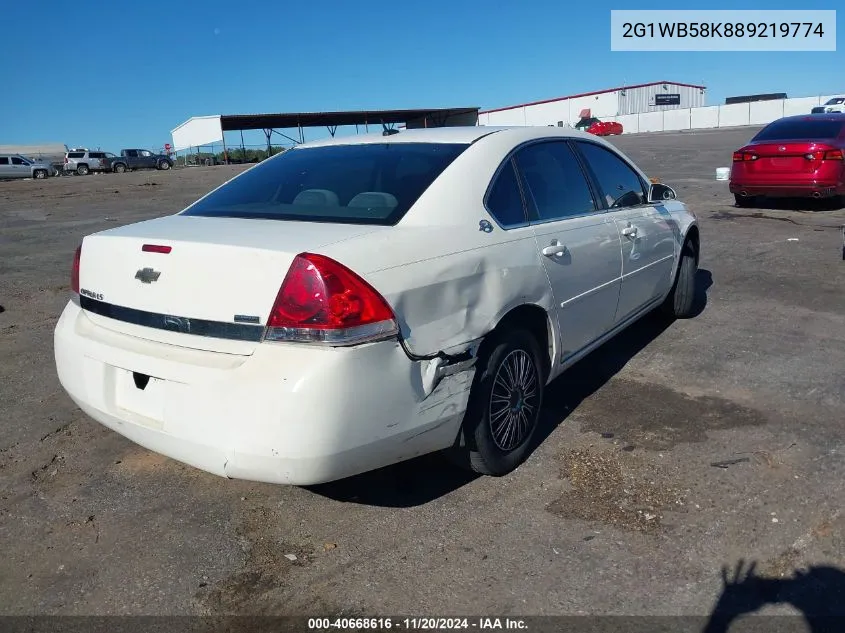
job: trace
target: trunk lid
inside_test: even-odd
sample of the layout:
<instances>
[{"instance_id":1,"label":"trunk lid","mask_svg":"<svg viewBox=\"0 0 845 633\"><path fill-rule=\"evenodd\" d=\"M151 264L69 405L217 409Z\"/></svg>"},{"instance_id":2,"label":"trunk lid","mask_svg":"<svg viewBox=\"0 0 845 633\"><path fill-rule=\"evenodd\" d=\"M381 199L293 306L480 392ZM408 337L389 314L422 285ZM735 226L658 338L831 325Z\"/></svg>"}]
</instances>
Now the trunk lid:
<instances>
[{"instance_id":1,"label":"trunk lid","mask_svg":"<svg viewBox=\"0 0 845 633\"><path fill-rule=\"evenodd\" d=\"M789 176L791 181L805 179L812 179L825 162L819 159L808 159L806 155L833 149L835 146L822 142L792 141L771 142L754 144L745 147L740 151L758 156L755 160L747 160L734 164L735 170L748 176L764 179L771 177L779 178L783 176Z\"/></svg>"},{"instance_id":2,"label":"trunk lid","mask_svg":"<svg viewBox=\"0 0 845 633\"><path fill-rule=\"evenodd\" d=\"M109 230L86 237L83 244L80 268L80 293L83 306L90 318L103 327L148 339L200 349L242 354L252 353L280 286L294 257L302 251L316 251L328 245L389 227L244 219L198 217L174 215ZM162 247L170 252L147 252L145 246Z\"/></svg>"}]
</instances>

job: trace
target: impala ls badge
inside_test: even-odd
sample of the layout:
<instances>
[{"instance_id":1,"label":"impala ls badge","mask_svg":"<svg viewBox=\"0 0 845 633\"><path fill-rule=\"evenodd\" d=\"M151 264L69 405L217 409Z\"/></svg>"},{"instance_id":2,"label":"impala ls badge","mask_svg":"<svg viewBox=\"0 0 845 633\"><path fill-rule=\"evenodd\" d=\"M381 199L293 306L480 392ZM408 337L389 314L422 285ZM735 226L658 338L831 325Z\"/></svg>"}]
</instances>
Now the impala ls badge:
<instances>
[{"instance_id":1,"label":"impala ls badge","mask_svg":"<svg viewBox=\"0 0 845 633\"><path fill-rule=\"evenodd\" d=\"M780 146L779 149L779 151L784 152L782 151L786 151L786 146Z\"/></svg>"},{"instance_id":2,"label":"impala ls badge","mask_svg":"<svg viewBox=\"0 0 845 633\"><path fill-rule=\"evenodd\" d=\"M135 279L141 281L142 283L149 284L155 281L157 281L161 273L151 268L144 268L138 270L135 275Z\"/></svg>"}]
</instances>

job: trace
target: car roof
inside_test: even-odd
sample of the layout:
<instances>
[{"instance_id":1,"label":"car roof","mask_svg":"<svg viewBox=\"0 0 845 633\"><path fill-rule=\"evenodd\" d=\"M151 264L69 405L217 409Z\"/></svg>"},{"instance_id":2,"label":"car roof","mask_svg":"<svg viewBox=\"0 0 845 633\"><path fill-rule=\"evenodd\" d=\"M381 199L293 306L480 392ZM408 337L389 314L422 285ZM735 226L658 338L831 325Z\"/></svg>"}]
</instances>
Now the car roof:
<instances>
[{"instance_id":1,"label":"car roof","mask_svg":"<svg viewBox=\"0 0 845 633\"><path fill-rule=\"evenodd\" d=\"M845 113L819 113L817 114L806 114L787 116L773 121L773 123L784 121L795 121L806 120L819 121L830 120L842 122L845 122Z\"/></svg>"},{"instance_id":2,"label":"car roof","mask_svg":"<svg viewBox=\"0 0 845 633\"><path fill-rule=\"evenodd\" d=\"M386 136L382 132L324 138L299 145L293 149L346 145L398 143L444 143L471 144L484 137L493 134L506 133L516 142L546 137L571 137L596 139L595 136L570 127L546 126L455 126L449 127L402 129Z\"/></svg>"}]
</instances>

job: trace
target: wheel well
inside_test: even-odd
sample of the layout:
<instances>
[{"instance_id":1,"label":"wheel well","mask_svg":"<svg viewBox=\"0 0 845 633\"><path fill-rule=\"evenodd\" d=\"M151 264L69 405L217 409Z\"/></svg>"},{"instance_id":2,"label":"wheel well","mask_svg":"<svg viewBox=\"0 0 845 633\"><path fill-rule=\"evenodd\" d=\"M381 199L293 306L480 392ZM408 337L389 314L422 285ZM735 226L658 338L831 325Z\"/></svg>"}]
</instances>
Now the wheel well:
<instances>
[{"instance_id":1,"label":"wheel well","mask_svg":"<svg viewBox=\"0 0 845 633\"><path fill-rule=\"evenodd\" d=\"M539 306L530 304L524 304L510 310L499 322L496 326L494 332L501 333L514 329L524 329L534 336L543 355L545 376L549 373L551 367L552 349L552 338L548 316L545 310Z\"/></svg>"}]
</instances>

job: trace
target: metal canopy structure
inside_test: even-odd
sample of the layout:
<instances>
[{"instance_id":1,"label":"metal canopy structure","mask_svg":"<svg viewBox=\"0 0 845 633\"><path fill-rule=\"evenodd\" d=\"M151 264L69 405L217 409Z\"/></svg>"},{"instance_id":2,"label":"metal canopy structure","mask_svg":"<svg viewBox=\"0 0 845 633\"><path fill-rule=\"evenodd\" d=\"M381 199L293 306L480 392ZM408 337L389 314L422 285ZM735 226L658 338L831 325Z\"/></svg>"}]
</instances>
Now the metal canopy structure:
<instances>
[{"instance_id":1,"label":"metal canopy structure","mask_svg":"<svg viewBox=\"0 0 845 633\"><path fill-rule=\"evenodd\" d=\"M267 140L268 151L271 146L271 136L276 134L296 144L305 142L304 128L325 126L331 135L335 136L338 126L363 126L368 131L370 125L381 126L386 132L398 124L403 124L408 128L455 126L475 126L478 122L478 107L458 108L441 108L316 112L222 115L198 117L193 117L171 131L175 151L221 142L226 146L224 133L228 131L240 131L243 146L243 130L263 130ZM278 130L297 130L297 139Z\"/></svg>"}]
</instances>

